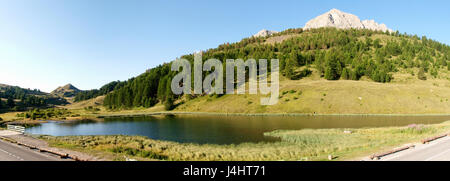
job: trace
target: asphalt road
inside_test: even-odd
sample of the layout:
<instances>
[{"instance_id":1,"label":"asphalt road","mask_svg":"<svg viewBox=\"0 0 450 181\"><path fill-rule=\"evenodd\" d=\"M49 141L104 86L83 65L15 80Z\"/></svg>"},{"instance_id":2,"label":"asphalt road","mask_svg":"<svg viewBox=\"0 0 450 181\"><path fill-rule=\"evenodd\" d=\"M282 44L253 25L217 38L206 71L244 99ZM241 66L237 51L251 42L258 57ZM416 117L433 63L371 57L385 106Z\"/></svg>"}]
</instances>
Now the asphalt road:
<instances>
[{"instance_id":1,"label":"asphalt road","mask_svg":"<svg viewBox=\"0 0 450 181\"><path fill-rule=\"evenodd\" d=\"M450 161L450 137L447 136L438 140L434 141L430 143L416 146L415 148L400 152L381 158L381 161Z\"/></svg>"},{"instance_id":2,"label":"asphalt road","mask_svg":"<svg viewBox=\"0 0 450 181\"><path fill-rule=\"evenodd\" d=\"M0 161L59 161L63 160L59 158L51 155L49 155L24 147L0 140Z\"/></svg>"}]
</instances>

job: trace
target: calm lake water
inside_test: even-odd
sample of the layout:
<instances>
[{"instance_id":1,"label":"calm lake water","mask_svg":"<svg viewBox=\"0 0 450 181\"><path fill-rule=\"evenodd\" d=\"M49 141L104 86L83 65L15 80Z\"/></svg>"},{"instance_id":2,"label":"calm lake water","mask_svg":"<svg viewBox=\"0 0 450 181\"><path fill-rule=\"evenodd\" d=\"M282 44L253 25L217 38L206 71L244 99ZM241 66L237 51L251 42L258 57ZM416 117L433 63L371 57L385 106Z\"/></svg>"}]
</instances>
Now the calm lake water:
<instances>
[{"instance_id":1,"label":"calm lake water","mask_svg":"<svg viewBox=\"0 0 450 181\"><path fill-rule=\"evenodd\" d=\"M102 122L76 122L68 123L54 122L44 123L39 126L27 128L26 132L34 134L41 134L57 136L78 135L137 135L146 136L153 139L181 142L221 144L236 144L244 142L263 142L276 141L276 138L266 137L262 133L280 129L296 130L303 129L340 128L386 127L387 126L405 126L411 124L432 124L439 123L450 120L450 116L237 116L181 115L179 116L165 116L125 117L107 118Z\"/></svg>"}]
</instances>

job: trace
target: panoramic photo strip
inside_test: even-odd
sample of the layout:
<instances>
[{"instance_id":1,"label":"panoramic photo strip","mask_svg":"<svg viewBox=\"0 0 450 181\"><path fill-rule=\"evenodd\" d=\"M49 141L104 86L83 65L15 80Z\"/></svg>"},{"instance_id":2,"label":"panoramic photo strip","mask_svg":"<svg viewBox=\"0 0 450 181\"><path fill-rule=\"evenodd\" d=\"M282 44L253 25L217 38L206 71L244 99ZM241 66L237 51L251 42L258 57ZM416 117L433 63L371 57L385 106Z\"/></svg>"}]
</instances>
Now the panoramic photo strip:
<instances>
[{"instance_id":1,"label":"panoramic photo strip","mask_svg":"<svg viewBox=\"0 0 450 181\"><path fill-rule=\"evenodd\" d=\"M450 22L450 1L393 1L333 0L305 1L283 0L279 1L257 0L239 1L127 0L0 0L0 170L9 168L15 170L87 168L92 171L102 167L110 173L126 169L171 177L198 179L253 179L307 173L317 167L322 171L391 169L411 167L418 169L428 161L450 161ZM450 169L448 162L427 162L427 168L440 165Z\"/></svg>"}]
</instances>

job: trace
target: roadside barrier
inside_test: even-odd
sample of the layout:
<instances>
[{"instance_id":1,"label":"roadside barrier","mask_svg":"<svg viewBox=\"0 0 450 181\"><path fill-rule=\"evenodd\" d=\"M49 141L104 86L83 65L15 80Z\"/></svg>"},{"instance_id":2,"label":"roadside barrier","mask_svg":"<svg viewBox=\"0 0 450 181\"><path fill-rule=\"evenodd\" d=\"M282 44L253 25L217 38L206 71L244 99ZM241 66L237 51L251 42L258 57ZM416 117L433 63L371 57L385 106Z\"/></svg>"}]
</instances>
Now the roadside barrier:
<instances>
[{"instance_id":1,"label":"roadside barrier","mask_svg":"<svg viewBox=\"0 0 450 181\"><path fill-rule=\"evenodd\" d=\"M7 130L9 130L17 132L24 134L25 130L25 127L21 126L11 125L7 125Z\"/></svg>"},{"instance_id":2,"label":"roadside barrier","mask_svg":"<svg viewBox=\"0 0 450 181\"><path fill-rule=\"evenodd\" d=\"M377 154L370 156L370 159L375 160L379 160L381 157L389 155L395 153L406 150L412 148L416 147L414 146L416 145L408 145L410 146L406 146L399 148L386 152L379 154Z\"/></svg>"},{"instance_id":3,"label":"roadside barrier","mask_svg":"<svg viewBox=\"0 0 450 181\"><path fill-rule=\"evenodd\" d=\"M371 155L369 158L373 160L378 160L382 157L395 153L409 149L415 147L415 145L408 145L410 146L406 146L389 151L384 153ZM421 141L422 144L425 144L436 140L447 136L450 136L450 133L446 133L448 134L445 134L429 138L422 140Z\"/></svg>"},{"instance_id":4,"label":"roadside barrier","mask_svg":"<svg viewBox=\"0 0 450 181\"><path fill-rule=\"evenodd\" d=\"M438 139L448 136L450 134L445 134L438 136L422 140L421 142L423 143L421 144L425 144Z\"/></svg>"}]
</instances>

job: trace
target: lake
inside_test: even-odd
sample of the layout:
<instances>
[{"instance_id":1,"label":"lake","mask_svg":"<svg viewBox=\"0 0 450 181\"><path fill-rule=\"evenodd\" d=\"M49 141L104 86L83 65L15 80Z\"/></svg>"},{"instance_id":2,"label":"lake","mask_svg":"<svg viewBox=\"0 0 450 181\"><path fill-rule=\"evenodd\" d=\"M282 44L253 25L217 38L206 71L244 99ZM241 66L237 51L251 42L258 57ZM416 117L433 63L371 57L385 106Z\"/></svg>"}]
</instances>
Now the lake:
<instances>
[{"instance_id":1,"label":"lake","mask_svg":"<svg viewBox=\"0 0 450 181\"><path fill-rule=\"evenodd\" d=\"M44 123L38 126L27 128L25 132L33 134L42 134L56 136L81 135L139 135L148 137L153 139L173 141L184 143L217 144L237 144L245 142L264 142L277 141L277 138L267 137L262 133L280 129L288 130L311 129L336 128L355 128L372 127L405 126L411 124L435 124L450 120L450 116L242 116L198 115L178 115L176 116L154 116L132 117L121 117L107 118L103 121L97 122L93 121L71 122L52 122Z\"/></svg>"}]
</instances>

